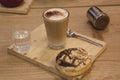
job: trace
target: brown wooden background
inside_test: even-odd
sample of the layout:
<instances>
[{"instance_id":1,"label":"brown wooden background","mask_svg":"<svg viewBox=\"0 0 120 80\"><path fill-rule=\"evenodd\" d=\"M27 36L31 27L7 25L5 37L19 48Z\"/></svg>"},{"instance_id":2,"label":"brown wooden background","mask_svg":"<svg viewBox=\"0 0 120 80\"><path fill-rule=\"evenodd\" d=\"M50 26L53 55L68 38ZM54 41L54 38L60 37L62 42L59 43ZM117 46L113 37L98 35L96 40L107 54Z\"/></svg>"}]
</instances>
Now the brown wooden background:
<instances>
[{"instance_id":1,"label":"brown wooden background","mask_svg":"<svg viewBox=\"0 0 120 80\"><path fill-rule=\"evenodd\" d=\"M49 8L56 7L62 7L68 9L71 15L70 14L70 18L69 27L71 28L75 31L88 36L101 40L105 41L108 45L107 49L97 60L94 64L91 72L90 72L88 80L120 80L120 0L35 0L33 4L32 5L30 12L26 15L17 14L5 13L0 13L0 80L58 80L56 77L43 69L25 61L7 53L7 47L13 43L12 36L12 32L15 30L23 28L27 29L31 31L41 24L43 23L42 16L42 12L47 9ZM110 23L107 29L106 30L98 31L93 29L87 22L88 20L86 16L86 13L89 7L95 5L96 5L110 16Z\"/></svg>"}]
</instances>

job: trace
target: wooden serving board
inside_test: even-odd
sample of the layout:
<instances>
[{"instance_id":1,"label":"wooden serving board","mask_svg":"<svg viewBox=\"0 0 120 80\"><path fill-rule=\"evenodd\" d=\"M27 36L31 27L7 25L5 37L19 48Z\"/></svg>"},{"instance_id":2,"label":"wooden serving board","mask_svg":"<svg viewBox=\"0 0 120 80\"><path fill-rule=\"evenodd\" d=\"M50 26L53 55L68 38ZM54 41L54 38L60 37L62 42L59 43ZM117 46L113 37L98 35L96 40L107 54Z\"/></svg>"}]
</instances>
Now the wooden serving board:
<instances>
[{"instance_id":1,"label":"wooden serving board","mask_svg":"<svg viewBox=\"0 0 120 80\"><path fill-rule=\"evenodd\" d=\"M102 41L97 40L83 35L83 36L99 43L103 45L104 46L100 47L94 45L82 40L74 38L67 38L67 42L65 48L60 50L53 50L49 48L48 47L46 33L45 28L43 23L42 25L41 25L34 30L32 31L31 36L31 47L28 52L24 53L19 52L14 49L14 44L9 47L8 49L8 53L15 55L19 57L35 64L46 69L59 75L69 80L72 80L76 77L68 77L61 74L56 70L55 65L55 60L58 53L63 50L69 48L76 48L80 47L85 49L92 58L92 59L94 62L96 58L104 51L106 47L106 43Z\"/></svg>"},{"instance_id":2,"label":"wooden serving board","mask_svg":"<svg viewBox=\"0 0 120 80\"><path fill-rule=\"evenodd\" d=\"M33 1L34 0L24 0L23 4L17 7L12 8L8 8L1 5L0 6L0 12L3 12L14 13L27 14Z\"/></svg>"}]
</instances>

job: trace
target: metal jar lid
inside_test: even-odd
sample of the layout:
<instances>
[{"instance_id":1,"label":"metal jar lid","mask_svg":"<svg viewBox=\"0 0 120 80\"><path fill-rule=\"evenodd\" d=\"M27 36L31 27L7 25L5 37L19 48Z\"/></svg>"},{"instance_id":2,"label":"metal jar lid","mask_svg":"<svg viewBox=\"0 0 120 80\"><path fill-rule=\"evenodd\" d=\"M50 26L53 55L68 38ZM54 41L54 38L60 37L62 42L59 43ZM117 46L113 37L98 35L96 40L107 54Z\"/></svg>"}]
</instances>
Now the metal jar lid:
<instances>
[{"instance_id":1,"label":"metal jar lid","mask_svg":"<svg viewBox=\"0 0 120 80\"><path fill-rule=\"evenodd\" d=\"M101 30L106 28L109 23L110 19L109 16L97 7L96 6L92 6L94 7L89 8L87 12L87 16L89 20L92 24L95 29L97 29Z\"/></svg>"}]
</instances>

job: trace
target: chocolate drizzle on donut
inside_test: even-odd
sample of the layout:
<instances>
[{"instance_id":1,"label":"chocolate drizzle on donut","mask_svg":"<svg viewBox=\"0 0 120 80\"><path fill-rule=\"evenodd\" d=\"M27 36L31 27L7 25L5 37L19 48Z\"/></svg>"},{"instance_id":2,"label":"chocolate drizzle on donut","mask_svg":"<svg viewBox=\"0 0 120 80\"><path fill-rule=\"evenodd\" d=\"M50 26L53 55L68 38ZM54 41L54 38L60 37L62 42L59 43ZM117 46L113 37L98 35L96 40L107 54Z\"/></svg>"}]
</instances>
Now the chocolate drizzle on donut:
<instances>
[{"instance_id":1,"label":"chocolate drizzle on donut","mask_svg":"<svg viewBox=\"0 0 120 80\"><path fill-rule=\"evenodd\" d=\"M69 48L71 49L67 49L59 53L57 57L56 58L56 63L60 65L60 66L69 67L76 67L80 65L81 64L86 65L86 62L85 61L89 58L86 51L85 50L80 48L81 49L75 48ZM76 56L72 53L75 52L78 54L80 55L78 56ZM67 58L69 61L66 61Z\"/></svg>"}]
</instances>

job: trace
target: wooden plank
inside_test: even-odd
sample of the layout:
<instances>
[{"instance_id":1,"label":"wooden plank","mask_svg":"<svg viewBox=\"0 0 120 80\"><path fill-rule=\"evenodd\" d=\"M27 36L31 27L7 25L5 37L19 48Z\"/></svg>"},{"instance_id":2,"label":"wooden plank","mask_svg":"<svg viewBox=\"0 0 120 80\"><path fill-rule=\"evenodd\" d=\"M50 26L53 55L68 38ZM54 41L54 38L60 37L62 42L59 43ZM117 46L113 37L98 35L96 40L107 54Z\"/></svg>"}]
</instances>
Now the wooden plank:
<instances>
[{"instance_id":1,"label":"wooden plank","mask_svg":"<svg viewBox=\"0 0 120 80\"><path fill-rule=\"evenodd\" d=\"M32 8L46 8L50 7L48 8L53 7L71 7L69 8L74 7L78 7L93 6L93 5L100 6L109 6L107 5L111 6L116 5L120 5L120 0L51 0L53 1L47 0L35 0L34 5L33 3Z\"/></svg>"},{"instance_id":2,"label":"wooden plank","mask_svg":"<svg viewBox=\"0 0 120 80\"><path fill-rule=\"evenodd\" d=\"M46 69L59 75L69 80L71 79L72 80L77 77L70 77L72 78L63 75L59 73L60 72L56 70L55 65L55 61L57 54L61 51L65 49L72 48L80 48L78 47L85 49L88 53L89 57L90 55L93 61L94 62L97 57L100 56L100 55L104 50L106 47L106 43L102 42L103 41L96 40L92 38L90 38L86 36L82 35L82 36L86 37L86 38L101 44L104 46L96 46L85 41L78 39L72 38L68 38L67 41L65 48L61 50L53 50L48 48L47 42L47 38L45 30L45 28L44 24L42 25L41 25L34 30L32 31L31 35L32 43L31 41L31 46L30 50L26 53L23 53L18 51L14 49L14 45L11 45L8 49L8 53L13 54L19 57L35 64ZM38 34L40 35L37 35Z\"/></svg>"},{"instance_id":3,"label":"wooden plank","mask_svg":"<svg viewBox=\"0 0 120 80\"><path fill-rule=\"evenodd\" d=\"M21 5L17 7L12 8L8 8L1 5L0 6L0 12L3 12L14 13L27 14L33 1L34 0L24 0L24 3Z\"/></svg>"}]
</instances>

